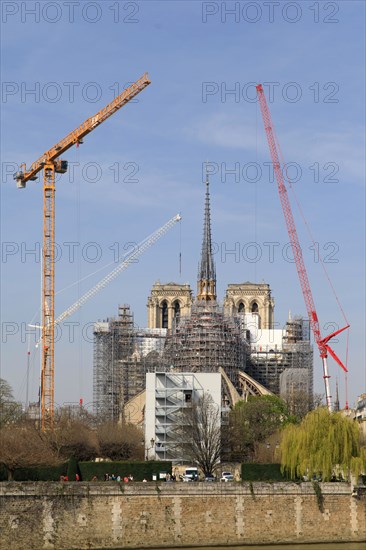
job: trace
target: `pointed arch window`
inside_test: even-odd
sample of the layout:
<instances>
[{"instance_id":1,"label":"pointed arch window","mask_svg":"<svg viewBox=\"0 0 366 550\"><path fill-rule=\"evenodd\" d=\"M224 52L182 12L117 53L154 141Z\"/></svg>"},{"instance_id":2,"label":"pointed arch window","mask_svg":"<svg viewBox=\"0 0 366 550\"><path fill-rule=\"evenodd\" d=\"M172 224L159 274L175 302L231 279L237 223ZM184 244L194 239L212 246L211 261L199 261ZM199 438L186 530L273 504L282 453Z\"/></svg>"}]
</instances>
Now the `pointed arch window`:
<instances>
[{"instance_id":1,"label":"pointed arch window","mask_svg":"<svg viewBox=\"0 0 366 550\"><path fill-rule=\"evenodd\" d=\"M243 302L240 302L238 308L238 313L243 314L245 313L245 306Z\"/></svg>"},{"instance_id":2,"label":"pointed arch window","mask_svg":"<svg viewBox=\"0 0 366 550\"><path fill-rule=\"evenodd\" d=\"M173 305L174 315L175 320L178 321L179 321L180 315L180 310L181 310L179 301L175 301Z\"/></svg>"},{"instance_id":3,"label":"pointed arch window","mask_svg":"<svg viewBox=\"0 0 366 550\"><path fill-rule=\"evenodd\" d=\"M255 302L253 302L251 309L252 313L258 313L259 311L258 304Z\"/></svg>"},{"instance_id":4,"label":"pointed arch window","mask_svg":"<svg viewBox=\"0 0 366 550\"><path fill-rule=\"evenodd\" d=\"M162 328L168 328L168 306L167 301L164 300L162 303Z\"/></svg>"}]
</instances>

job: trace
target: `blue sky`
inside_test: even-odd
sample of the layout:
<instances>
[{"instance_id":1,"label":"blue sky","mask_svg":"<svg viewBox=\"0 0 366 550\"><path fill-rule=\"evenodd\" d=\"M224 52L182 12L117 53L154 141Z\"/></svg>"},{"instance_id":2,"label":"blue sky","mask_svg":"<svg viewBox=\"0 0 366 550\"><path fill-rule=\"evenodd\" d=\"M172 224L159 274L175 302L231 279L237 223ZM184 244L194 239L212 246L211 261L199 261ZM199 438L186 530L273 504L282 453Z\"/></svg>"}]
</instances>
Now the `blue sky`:
<instances>
[{"instance_id":1,"label":"blue sky","mask_svg":"<svg viewBox=\"0 0 366 550\"><path fill-rule=\"evenodd\" d=\"M12 384L16 397L24 402L27 353L26 323L39 319L41 269L37 252L42 234L42 181L30 182L25 190L17 190L11 176L15 165L25 161L28 165L62 137L113 99L115 92L148 71L153 84L85 139L83 146L69 150L65 156L73 168L57 182L56 238L61 254L56 271L57 292L108 264L131 243L137 243L180 211L184 219L122 275L69 320L78 323L72 344L66 330L56 346L55 402L92 402L93 347L88 323L117 314L118 304L130 303L138 326L147 326L146 302L153 282L189 282L195 291L201 241L204 194L202 175L204 160L210 162L213 233L215 244L219 299L223 299L227 283L250 281L270 283L275 301L275 320L281 328L289 312L306 315L294 264L286 259L288 239L275 183L270 182L269 155L259 107L253 99L253 82L263 82L285 160L290 163L289 174L297 178L296 193L350 323L349 356L349 403L366 390L364 356L365 311L364 306L365 225L364 150L365 43L364 2L206 2L152 1L128 2L107 0L103 2L2 2L2 174L1 191L2 273L2 376ZM294 212L324 336L342 324L343 319L294 204ZM104 274L106 269L56 295L56 315L64 310ZM39 357L31 336L30 399L36 399L38 391ZM330 359L331 385L338 377L341 400L344 404L344 379L341 370ZM323 392L321 363L314 349L315 391ZM333 348L344 359L346 336L342 336ZM75 258L70 255L71 242L75 243ZM181 275L179 271L179 252L183 255Z\"/></svg>"}]
</instances>

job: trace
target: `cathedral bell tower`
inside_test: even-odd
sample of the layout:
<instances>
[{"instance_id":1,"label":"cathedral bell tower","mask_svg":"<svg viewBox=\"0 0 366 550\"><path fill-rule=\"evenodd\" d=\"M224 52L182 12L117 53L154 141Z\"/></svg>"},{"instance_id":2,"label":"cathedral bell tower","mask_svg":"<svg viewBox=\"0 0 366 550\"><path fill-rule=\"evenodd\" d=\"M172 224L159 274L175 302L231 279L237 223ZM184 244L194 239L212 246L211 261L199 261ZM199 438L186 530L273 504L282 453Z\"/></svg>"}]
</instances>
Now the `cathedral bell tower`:
<instances>
[{"instance_id":1,"label":"cathedral bell tower","mask_svg":"<svg viewBox=\"0 0 366 550\"><path fill-rule=\"evenodd\" d=\"M211 232L210 211L210 205L209 182L207 170L206 171L206 193L205 202L204 223L202 247L201 258L198 271L197 300L209 302L212 301L216 301L216 275L214 262L212 252Z\"/></svg>"}]
</instances>

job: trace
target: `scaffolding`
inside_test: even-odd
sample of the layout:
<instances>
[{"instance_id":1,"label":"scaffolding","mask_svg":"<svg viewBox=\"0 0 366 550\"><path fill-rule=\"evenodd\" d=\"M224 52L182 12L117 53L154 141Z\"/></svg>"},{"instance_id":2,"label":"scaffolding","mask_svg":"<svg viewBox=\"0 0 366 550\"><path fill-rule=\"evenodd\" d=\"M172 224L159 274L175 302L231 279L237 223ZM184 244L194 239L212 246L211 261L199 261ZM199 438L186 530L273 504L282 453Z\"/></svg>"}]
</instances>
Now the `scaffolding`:
<instances>
[{"instance_id":1,"label":"scaffolding","mask_svg":"<svg viewBox=\"0 0 366 550\"><path fill-rule=\"evenodd\" d=\"M155 457L159 460L183 460L183 457L178 455L181 451L182 443L179 439L180 427L183 420L184 412L187 408L192 406L192 403L198 396L203 397L203 390L202 385L198 383L197 378L192 374L176 374L158 373L156 376L155 404Z\"/></svg>"},{"instance_id":2,"label":"scaffolding","mask_svg":"<svg viewBox=\"0 0 366 550\"><path fill-rule=\"evenodd\" d=\"M99 322L94 325L93 381L93 402L94 414L99 418L110 419L114 417L115 409L115 385L113 363L113 353L114 343L108 320L107 321Z\"/></svg>"},{"instance_id":3,"label":"scaffolding","mask_svg":"<svg viewBox=\"0 0 366 550\"><path fill-rule=\"evenodd\" d=\"M164 358L166 367L177 372L219 372L220 367L224 370L230 380L237 389L238 385L238 369L244 369L246 358L247 346L238 318L225 316L222 308L217 302L201 301L197 301L193 304L190 317L181 317L173 328L171 333L167 338Z\"/></svg>"},{"instance_id":4,"label":"scaffolding","mask_svg":"<svg viewBox=\"0 0 366 550\"><path fill-rule=\"evenodd\" d=\"M94 345L93 392L94 412L99 419L103 420L122 421L123 417L124 405L137 394L145 388L145 373L151 370L155 370L160 361L166 334L166 330L138 329L134 324L134 318L129 305L121 305L119 309L118 317L94 324Z\"/></svg>"},{"instance_id":5,"label":"scaffolding","mask_svg":"<svg viewBox=\"0 0 366 550\"><path fill-rule=\"evenodd\" d=\"M191 315L182 317L174 323L170 333L165 329L140 329L135 327L132 313L127 305L120 306L118 318L96 323L94 333L94 411L98 418L122 422L125 404L145 388L146 383L145 378L147 372L188 373L211 373L218 372L222 369L235 388L240 392L239 371L243 371L274 394L283 396L304 393L312 396L313 388L313 354L310 338L309 322L297 317L287 322L282 338L281 350L275 345L266 349L250 347L247 340L245 326L241 321L240 316L226 316L221 306L216 302L197 301L192 305Z\"/></svg>"},{"instance_id":6,"label":"scaffolding","mask_svg":"<svg viewBox=\"0 0 366 550\"><path fill-rule=\"evenodd\" d=\"M98 418L107 420L122 421L124 403L141 390L143 375L141 371L141 365L134 351L134 323L133 316L128 305L121 305L119 309L118 318L112 318L105 322L95 324L94 332L94 381L93 385L94 397L94 411Z\"/></svg>"},{"instance_id":7,"label":"scaffolding","mask_svg":"<svg viewBox=\"0 0 366 550\"><path fill-rule=\"evenodd\" d=\"M165 341L167 333L167 328L146 328L144 329L138 329L135 334L136 342L138 350L143 358L145 358L150 354L156 353L161 355L164 351Z\"/></svg>"},{"instance_id":8,"label":"scaffolding","mask_svg":"<svg viewBox=\"0 0 366 550\"><path fill-rule=\"evenodd\" d=\"M252 349L245 371L253 378L272 392L277 395L284 396L292 392L301 393L312 395L313 389L313 352L310 340L310 330L309 321L298 317L293 320L289 320L286 325L284 335L282 339L282 347L279 351L276 347L267 349Z\"/></svg>"}]
</instances>

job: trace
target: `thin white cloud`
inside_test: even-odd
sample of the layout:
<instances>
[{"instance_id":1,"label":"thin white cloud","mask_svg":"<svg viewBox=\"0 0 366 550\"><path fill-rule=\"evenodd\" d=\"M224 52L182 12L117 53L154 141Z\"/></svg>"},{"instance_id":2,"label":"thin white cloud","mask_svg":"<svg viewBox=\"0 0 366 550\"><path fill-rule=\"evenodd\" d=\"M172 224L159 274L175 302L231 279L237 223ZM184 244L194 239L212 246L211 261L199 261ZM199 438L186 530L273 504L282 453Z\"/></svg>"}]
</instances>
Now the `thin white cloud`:
<instances>
[{"instance_id":1,"label":"thin white cloud","mask_svg":"<svg viewBox=\"0 0 366 550\"><path fill-rule=\"evenodd\" d=\"M199 141L207 144L221 147L251 151L256 150L256 136L255 127L246 124L244 120L239 120L237 117L223 113L218 113L209 117L197 119L191 126L186 128L186 133L191 137L195 137Z\"/></svg>"},{"instance_id":2,"label":"thin white cloud","mask_svg":"<svg viewBox=\"0 0 366 550\"><path fill-rule=\"evenodd\" d=\"M365 158L364 153L365 141L362 129L355 129L351 132L346 129L341 129L337 132L315 132L311 129L303 128L301 130L282 132L279 137L286 162L294 162L310 164L318 162L324 166L325 163L338 163L340 176L349 177L351 183L363 184L365 177ZM256 155L266 153L267 145L263 133L257 136L255 125L250 125L231 114L219 113L203 119L199 119L186 130L190 137L194 137L199 141L206 144L234 150L250 151Z\"/></svg>"},{"instance_id":3,"label":"thin white cloud","mask_svg":"<svg viewBox=\"0 0 366 550\"><path fill-rule=\"evenodd\" d=\"M323 132L314 134L307 131L299 133L291 132L286 134L283 138L283 142L286 147L286 157L288 160L291 156L301 162L307 162L312 164L318 162L323 164L328 162L335 163L339 166L340 172L339 177L343 175L352 178L349 183L364 183L365 175L364 137L361 130L350 132L346 130L337 132Z\"/></svg>"}]
</instances>

